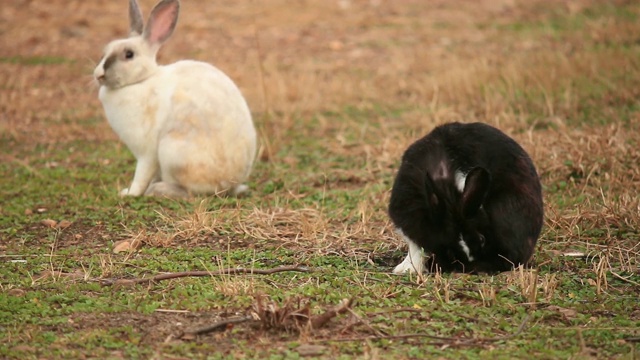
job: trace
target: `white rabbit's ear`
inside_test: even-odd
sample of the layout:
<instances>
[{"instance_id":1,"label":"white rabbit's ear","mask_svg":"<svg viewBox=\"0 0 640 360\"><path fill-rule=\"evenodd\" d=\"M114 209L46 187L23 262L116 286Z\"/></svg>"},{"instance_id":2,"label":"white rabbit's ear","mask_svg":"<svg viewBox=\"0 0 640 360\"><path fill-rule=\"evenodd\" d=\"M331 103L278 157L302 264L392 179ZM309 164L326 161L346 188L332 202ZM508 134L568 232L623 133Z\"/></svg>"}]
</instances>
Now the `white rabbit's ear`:
<instances>
[{"instance_id":1,"label":"white rabbit's ear","mask_svg":"<svg viewBox=\"0 0 640 360\"><path fill-rule=\"evenodd\" d=\"M130 30L130 37L137 36L142 34L144 26L143 17L138 4L136 0L129 0L129 8Z\"/></svg>"},{"instance_id":2,"label":"white rabbit's ear","mask_svg":"<svg viewBox=\"0 0 640 360\"><path fill-rule=\"evenodd\" d=\"M152 11L146 27L144 30L144 37L147 42L153 45L160 45L168 39L174 31L178 18L180 5L178 0L162 0L154 7Z\"/></svg>"}]
</instances>

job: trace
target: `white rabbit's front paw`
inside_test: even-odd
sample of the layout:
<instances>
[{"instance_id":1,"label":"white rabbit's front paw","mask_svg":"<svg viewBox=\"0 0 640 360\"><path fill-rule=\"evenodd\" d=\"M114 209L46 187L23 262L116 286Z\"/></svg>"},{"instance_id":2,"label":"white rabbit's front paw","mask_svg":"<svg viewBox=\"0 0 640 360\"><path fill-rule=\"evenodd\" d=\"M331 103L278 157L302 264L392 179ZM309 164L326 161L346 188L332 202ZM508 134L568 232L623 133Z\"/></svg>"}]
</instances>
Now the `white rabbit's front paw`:
<instances>
[{"instance_id":1,"label":"white rabbit's front paw","mask_svg":"<svg viewBox=\"0 0 640 360\"><path fill-rule=\"evenodd\" d=\"M129 194L129 188L126 188L120 191L120 196L123 197L128 196Z\"/></svg>"}]
</instances>

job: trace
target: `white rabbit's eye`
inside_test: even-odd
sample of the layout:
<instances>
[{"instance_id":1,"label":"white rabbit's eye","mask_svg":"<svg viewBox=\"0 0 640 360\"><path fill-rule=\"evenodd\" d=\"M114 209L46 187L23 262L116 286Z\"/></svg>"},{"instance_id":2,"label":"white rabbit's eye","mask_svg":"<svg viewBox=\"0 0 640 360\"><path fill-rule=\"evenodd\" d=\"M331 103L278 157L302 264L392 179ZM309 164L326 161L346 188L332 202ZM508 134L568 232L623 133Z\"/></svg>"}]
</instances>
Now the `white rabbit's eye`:
<instances>
[{"instance_id":1,"label":"white rabbit's eye","mask_svg":"<svg viewBox=\"0 0 640 360\"><path fill-rule=\"evenodd\" d=\"M126 51L125 49L125 59L133 59L134 55L134 52L131 50L127 49Z\"/></svg>"}]
</instances>

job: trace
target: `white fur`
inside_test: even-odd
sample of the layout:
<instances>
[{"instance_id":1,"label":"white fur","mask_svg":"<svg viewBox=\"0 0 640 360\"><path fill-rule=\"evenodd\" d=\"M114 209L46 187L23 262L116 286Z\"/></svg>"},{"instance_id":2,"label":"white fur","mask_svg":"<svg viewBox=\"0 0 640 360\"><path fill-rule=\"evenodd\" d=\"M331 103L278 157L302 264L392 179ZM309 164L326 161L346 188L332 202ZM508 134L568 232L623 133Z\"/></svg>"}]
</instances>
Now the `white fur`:
<instances>
[{"instance_id":1,"label":"white fur","mask_svg":"<svg viewBox=\"0 0 640 360\"><path fill-rule=\"evenodd\" d=\"M456 171L454 177L455 177L455 181L456 187L461 193L465 190L464 189L466 182L466 174L460 171Z\"/></svg>"},{"instance_id":2,"label":"white fur","mask_svg":"<svg viewBox=\"0 0 640 360\"><path fill-rule=\"evenodd\" d=\"M243 183L251 172L256 153L256 133L249 108L240 91L230 78L212 65L197 61L185 60L164 66L156 65L155 56L161 44L151 42L135 32L131 38L111 42L105 49L105 55L93 74L100 82L99 98L103 105L109 124L131 151L137 160L134 178L129 188L122 191L122 195L138 196L144 194L157 195L218 194L228 192L235 194L245 191L247 187ZM133 49L136 57L129 61L119 58L104 69L108 58L122 53L126 49Z\"/></svg>"},{"instance_id":3,"label":"white fur","mask_svg":"<svg viewBox=\"0 0 640 360\"><path fill-rule=\"evenodd\" d=\"M433 180L442 180L449 179L450 175L449 171L448 162L444 160L441 160L438 164L435 170L431 175Z\"/></svg>"},{"instance_id":4,"label":"white fur","mask_svg":"<svg viewBox=\"0 0 640 360\"><path fill-rule=\"evenodd\" d=\"M408 245L408 253L405 259L398 265L394 268L393 273L396 274L402 274L406 272L422 274L424 272L425 268L423 256L423 249L406 236L404 234L401 229L398 228L396 231L405 241Z\"/></svg>"},{"instance_id":5,"label":"white fur","mask_svg":"<svg viewBox=\"0 0 640 360\"><path fill-rule=\"evenodd\" d=\"M469 261L474 261L474 257L471 255L470 250L467 244L464 240L462 234L460 234L459 239L459 244L461 248L466 255Z\"/></svg>"}]
</instances>

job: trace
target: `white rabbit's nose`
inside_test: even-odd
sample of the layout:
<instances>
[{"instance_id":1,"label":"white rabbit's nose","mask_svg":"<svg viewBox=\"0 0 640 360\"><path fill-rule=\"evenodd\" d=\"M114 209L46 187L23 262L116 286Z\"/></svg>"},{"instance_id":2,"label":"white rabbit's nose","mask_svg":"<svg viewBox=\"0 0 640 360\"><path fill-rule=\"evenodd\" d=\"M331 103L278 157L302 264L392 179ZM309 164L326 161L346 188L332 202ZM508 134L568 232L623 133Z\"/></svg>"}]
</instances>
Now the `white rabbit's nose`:
<instances>
[{"instance_id":1,"label":"white rabbit's nose","mask_svg":"<svg viewBox=\"0 0 640 360\"><path fill-rule=\"evenodd\" d=\"M99 66L95 69L94 74L94 78L102 85L105 79L105 73L103 68L101 67L103 66Z\"/></svg>"}]
</instances>

